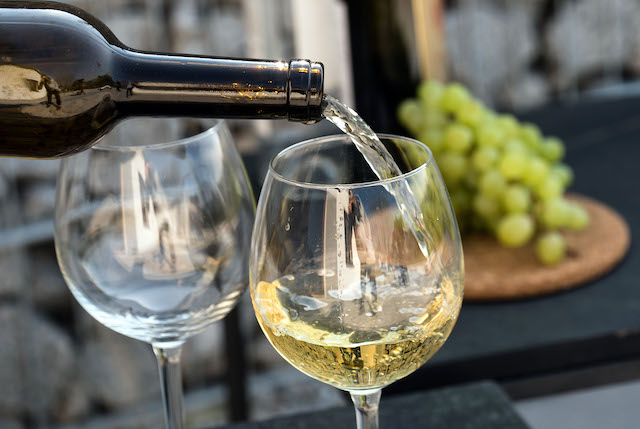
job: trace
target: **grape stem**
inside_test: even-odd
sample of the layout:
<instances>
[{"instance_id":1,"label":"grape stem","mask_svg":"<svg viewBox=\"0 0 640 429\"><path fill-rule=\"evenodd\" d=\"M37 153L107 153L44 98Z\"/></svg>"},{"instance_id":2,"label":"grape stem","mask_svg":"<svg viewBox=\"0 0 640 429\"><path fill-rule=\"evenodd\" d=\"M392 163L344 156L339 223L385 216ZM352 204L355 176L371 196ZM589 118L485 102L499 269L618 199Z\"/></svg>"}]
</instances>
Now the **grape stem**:
<instances>
[{"instance_id":1,"label":"grape stem","mask_svg":"<svg viewBox=\"0 0 640 429\"><path fill-rule=\"evenodd\" d=\"M358 391L353 391L349 393L354 404L356 413L357 429L378 429L378 410L381 393L381 389L374 389L376 390Z\"/></svg>"}]
</instances>

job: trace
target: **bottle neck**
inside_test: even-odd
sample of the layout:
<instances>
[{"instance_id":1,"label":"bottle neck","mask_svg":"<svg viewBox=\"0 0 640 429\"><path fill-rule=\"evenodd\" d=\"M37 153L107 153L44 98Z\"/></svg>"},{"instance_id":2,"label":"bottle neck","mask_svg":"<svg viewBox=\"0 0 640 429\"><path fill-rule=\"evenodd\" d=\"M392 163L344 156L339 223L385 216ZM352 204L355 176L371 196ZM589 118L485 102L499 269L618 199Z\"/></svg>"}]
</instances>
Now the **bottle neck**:
<instances>
[{"instance_id":1,"label":"bottle neck","mask_svg":"<svg viewBox=\"0 0 640 429\"><path fill-rule=\"evenodd\" d=\"M125 83L117 92L118 108L124 116L177 116L235 118L286 118L313 123L321 118L322 84L323 70L320 64L295 60L290 62L217 58L146 53L117 48L115 59L117 63L113 69L118 71L118 81Z\"/></svg>"}]
</instances>

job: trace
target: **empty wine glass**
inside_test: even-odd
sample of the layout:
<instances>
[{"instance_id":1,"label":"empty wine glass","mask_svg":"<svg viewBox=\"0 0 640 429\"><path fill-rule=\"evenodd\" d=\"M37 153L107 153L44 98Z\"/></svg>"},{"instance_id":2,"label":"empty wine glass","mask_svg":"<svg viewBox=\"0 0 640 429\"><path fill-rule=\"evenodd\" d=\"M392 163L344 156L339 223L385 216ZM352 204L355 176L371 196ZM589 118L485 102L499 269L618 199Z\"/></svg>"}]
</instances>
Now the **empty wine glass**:
<instances>
[{"instance_id":1,"label":"empty wine glass","mask_svg":"<svg viewBox=\"0 0 640 429\"><path fill-rule=\"evenodd\" d=\"M55 242L59 263L70 290L83 308L97 320L114 331L151 344L158 360L167 428L182 428L182 392L179 361L181 345L190 337L226 315L235 305L246 286L251 229L254 215L253 197L244 168L225 122L217 122L212 128L189 138L166 142L107 139L90 150L62 161L58 178L55 220ZM143 123L139 130L153 130L162 125L152 121Z\"/></svg>"},{"instance_id":2,"label":"empty wine glass","mask_svg":"<svg viewBox=\"0 0 640 429\"><path fill-rule=\"evenodd\" d=\"M379 180L346 134L319 138L297 144L281 152L272 162L260 196L254 229L250 269L250 289L255 312L262 329L273 346L288 362L307 375L350 393L356 408L358 428L378 428L377 411L381 388L412 373L434 355L450 334L459 313L463 289L463 259L459 233L448 195L432 155L424 145L412 139L387 135L379 136L403 172L400 176ZM395 190L406 189L405 182L419 205L420 222L408 217L412 212L396 199ZM416 224L425 224L422 237L430 242L417 245Z\"/></svg>"}]
</instances>

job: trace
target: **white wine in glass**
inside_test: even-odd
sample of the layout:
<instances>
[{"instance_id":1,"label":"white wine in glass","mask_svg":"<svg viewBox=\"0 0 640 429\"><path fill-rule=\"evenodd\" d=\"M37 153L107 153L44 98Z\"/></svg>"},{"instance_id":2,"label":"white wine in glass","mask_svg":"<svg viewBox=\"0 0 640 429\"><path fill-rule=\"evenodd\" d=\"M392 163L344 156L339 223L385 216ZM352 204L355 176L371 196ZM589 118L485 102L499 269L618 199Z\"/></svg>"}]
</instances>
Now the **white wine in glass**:
<instances>
[{"instance_id":1,"label":"white wine in glass","mask_svg":"<svg viewBox=\"0 0 640 429\"><path fill-rule=\"evenodd\" d=\"M285 150L272 161L259 202L254 230L250 271L252 300L259 323L274 348L290 363L305 374L350 393L356 406L359 428L377 428L377 404L381 388L412 373L436 353L449 336L460 310L463 290L463 260L459 233L446 189L429 150L421 142L397 136L382 136L381 140L402 172L380 181L347 135L320 138L300 143ZM416 210L408 209L397 196L399 189L414 200Z\"/></svg>"}]
</instances>

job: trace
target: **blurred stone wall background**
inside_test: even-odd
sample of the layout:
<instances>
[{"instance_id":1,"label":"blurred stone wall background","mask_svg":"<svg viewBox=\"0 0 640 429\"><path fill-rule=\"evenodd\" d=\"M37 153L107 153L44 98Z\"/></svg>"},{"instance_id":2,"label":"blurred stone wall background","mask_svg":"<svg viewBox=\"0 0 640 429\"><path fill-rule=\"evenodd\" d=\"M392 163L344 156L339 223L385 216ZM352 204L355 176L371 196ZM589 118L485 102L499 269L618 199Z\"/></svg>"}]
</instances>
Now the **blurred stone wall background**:
<instances>
[{"instance_id":1,"label":"blurred stone wall background","mask_svg":"<svg viewBox=\"0 0 640 429\"><path fill-rule=\"evenodd\" d=\"M593 94L631 95L639 93L637 86L621 85L635 82L640 74L640 0L453 0L447 2L449 6L445 17L446 43L451 78L465 83L488 104L504 109L517 110L533 108L558 99L571 98Z\"/></svg>"},{"instance_id":2,"label":"blurred stone wall background","mask_svg":"<svg viewBox=\"0 0 640 429\"><path fill-rule=\"evenodd\" d=\"M160 428L159 387L154 359L148 346L113 333L90 318L70 296L58 268L52 243L52 223L58 162L0 159L0 352L0 427L10 429L43 428ZM447 2L445 24L450 77L465 83L490 105L513 110L531 108L565 97L574 98L591 93L634 94L633 82L640 74L640 0L460 0ZM101 18L125 44L141 49L243 57L250 51L252 33L247 24L247 8L262 7L272 11L276 18L270 23L271 51L285 58L294 56L291 0L67 0ZM242 325L248 349L249 392L252 418L343 404L344 397L333 389L309 379L292 369L274 352L257 327L246 295L242 305ZM189 428L226 422L224 376L226 365L222 326L219 322L185 346L183 365ZM231 126L241 151L250 155L269 141L277 141L285 135L294 140L304 127L285 123L271 124L268 128L245 121L232 121Z\"/></svg>"}]
</instances>

